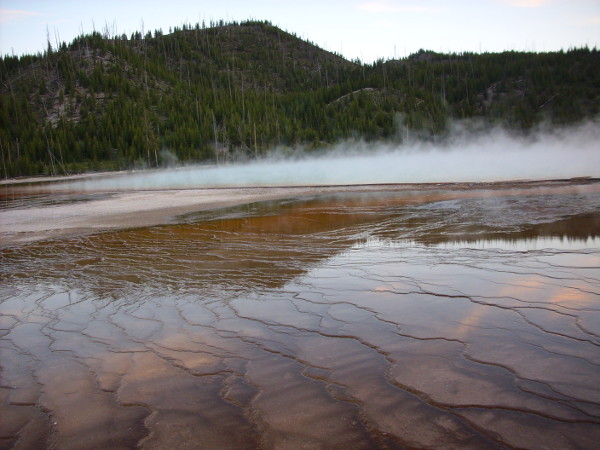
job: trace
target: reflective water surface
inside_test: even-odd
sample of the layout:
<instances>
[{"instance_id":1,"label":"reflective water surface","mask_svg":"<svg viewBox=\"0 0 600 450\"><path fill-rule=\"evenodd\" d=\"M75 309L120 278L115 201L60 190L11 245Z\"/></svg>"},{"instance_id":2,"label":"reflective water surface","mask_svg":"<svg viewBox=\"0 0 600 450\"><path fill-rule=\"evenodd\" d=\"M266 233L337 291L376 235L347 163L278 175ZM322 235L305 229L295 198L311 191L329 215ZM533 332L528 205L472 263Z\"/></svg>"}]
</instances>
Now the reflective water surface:
<instances>
[{"instance_id":1,"label":"reflective water surface","mask_svg":"<svg viewBox=\"0 0 600 450\"><path fill-rule=\"evenodd\" d=\"M343 194L263 203L182 216L178 224L126 230L0 249L0 409L0 448L338 448L594 448L600 440L600 192L549 194L524 190L503 196L466 195L449 192Z\"/></svg>"}]
</instances>

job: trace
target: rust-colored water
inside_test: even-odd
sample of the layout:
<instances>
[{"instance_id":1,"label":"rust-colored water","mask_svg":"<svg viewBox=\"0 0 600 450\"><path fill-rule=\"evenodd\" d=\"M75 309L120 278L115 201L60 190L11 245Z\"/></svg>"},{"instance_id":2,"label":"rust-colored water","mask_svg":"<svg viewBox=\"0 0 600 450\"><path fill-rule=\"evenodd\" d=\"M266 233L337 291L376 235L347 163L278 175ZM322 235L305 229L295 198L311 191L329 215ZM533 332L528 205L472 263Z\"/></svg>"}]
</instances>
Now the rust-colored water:
<instances>
[{"instance_id":1,"label":"rust-colored water","mask_svg":"<svg viewBox=\"0 0 600 450\"><path fill-rule=\"evenodd\" d=\"M180 217L178 224L136 229L2 248L0 252L0 335L0 448L317 448L595 448L600 438L600 194L596 192L539 195L525 191L491 197L438 192L427 195L392 192L329 196L264 203Z\"/></svg>"}]
</instances>

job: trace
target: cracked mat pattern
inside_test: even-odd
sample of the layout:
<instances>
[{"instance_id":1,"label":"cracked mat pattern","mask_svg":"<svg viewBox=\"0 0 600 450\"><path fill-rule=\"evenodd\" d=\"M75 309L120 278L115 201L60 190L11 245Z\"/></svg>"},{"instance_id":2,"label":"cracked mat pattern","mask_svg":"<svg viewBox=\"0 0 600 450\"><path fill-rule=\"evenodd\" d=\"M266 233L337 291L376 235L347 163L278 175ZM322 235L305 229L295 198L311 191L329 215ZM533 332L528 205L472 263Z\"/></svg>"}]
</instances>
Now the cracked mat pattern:
<instances>
[{"instance_id":1,"label":"cracked mat pattern","mask_svg":"<svg viewBox=\"0 0 600 450\"><path fill-rule=\"evenodd\" d=\"M106 233L1 249L0 326L0 448L57 448L179 448L350 449L401 448L595 448L600 438L600 194L547 194L525 190L504 196L460 196L444 191L426 198L395 193L330 196L249 205L210 213L180 217L179 224Z\"/></svg>"}]
</instances>

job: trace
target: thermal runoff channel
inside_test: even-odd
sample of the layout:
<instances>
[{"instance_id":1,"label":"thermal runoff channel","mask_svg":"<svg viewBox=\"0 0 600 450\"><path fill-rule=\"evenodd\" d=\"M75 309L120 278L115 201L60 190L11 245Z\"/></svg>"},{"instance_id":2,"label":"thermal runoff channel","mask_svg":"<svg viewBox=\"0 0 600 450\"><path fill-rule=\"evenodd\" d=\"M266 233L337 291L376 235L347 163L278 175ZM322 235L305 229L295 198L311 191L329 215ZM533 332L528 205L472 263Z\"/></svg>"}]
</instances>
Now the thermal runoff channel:
<instances>
[{"instance_id":1,"label":"thermal runoff channel","mask_svg":"<svg viewBox=\"0 0 600 450\"><path fill-rule=\"evenodd\" d=\"M129 172L107 177L99 177L56 184L53 189L110 190L149 189L176 189L206 187L345 185L362 184L473 182L556 179L600 176L600 152L597 144L600 140L600 128L594 122L568 130L551 130L526 137L518 137L499 129L477 134L465 132L464 128L457 128L451 137L440 143L422 142L416 141L406 145L367 144L363 142L346 142L324 151L310 151L275 149L267 157L257 161L158 169Z\"/></svg>"},{"instance_id":2,"label":"thermal runoff channel","mask_svg":"<svg viewBox=\"0 0 600 450\"><path fill-rule=\"evenodd\" d=\"M63 206L71 208L63 216L70 235L0 248L0 362L2 448L281 449L316 448L360 450L410 448L478 449L539 448L592 449L600 440L600 184L596 179L544 183L506 183L507 189L455 186L416 186L394 191L391 186L347 186L345 192L264 201L265 192L284 188L246 189L263 195L262 201L188 214L158 226L137 226L146 212L121 216L121 230L107 230L109 210L97 205L108 198L115 208L125 193L98 195L103 198L58 205L23 204L17 207L31 224L38 209L48 212L38 222L44 234ZM152 198L151 207L158 208L157 198L205 191L222 196L226 188L135 192L133 198Z\"/></svg>"}]
</instances>

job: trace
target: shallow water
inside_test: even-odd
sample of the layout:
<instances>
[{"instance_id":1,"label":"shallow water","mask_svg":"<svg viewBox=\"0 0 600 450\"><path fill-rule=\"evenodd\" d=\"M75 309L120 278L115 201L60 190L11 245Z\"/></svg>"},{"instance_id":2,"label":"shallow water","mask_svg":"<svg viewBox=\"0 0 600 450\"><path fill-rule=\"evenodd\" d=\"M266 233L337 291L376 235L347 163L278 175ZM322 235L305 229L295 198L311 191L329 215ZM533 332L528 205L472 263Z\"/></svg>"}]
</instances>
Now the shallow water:
<instances>
[{"instance_id":1,"label":"shallow water","mask_svg":"<svg viewBox=\"0 0 600 450\"><path fill-rule=\"evenodd\" d=\"M407 193L387 192L324 196L261 203L179 217L178 224L119 231L0 249L0 342L1 448L38 448L276 448L593 448L600 438L600 193L589 191L560 194L518 189L503 196L439 191Z\"/></svg>"}]
</instances>

